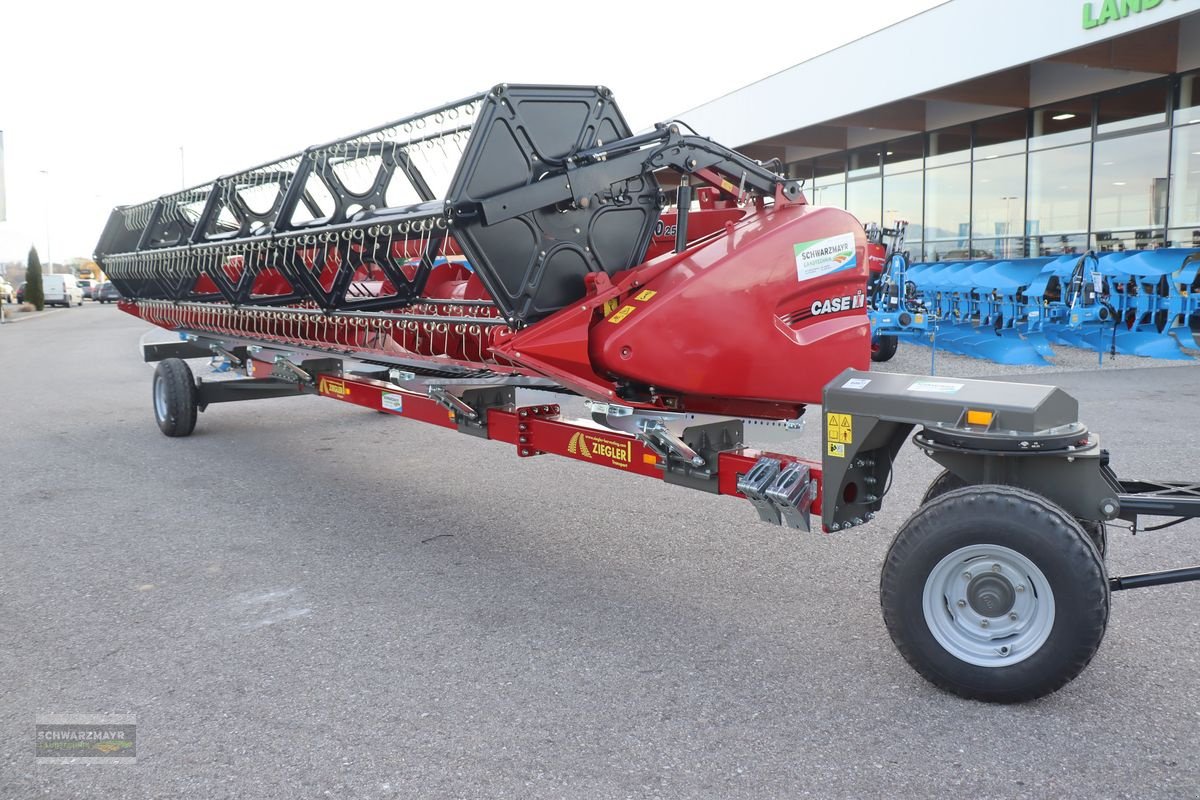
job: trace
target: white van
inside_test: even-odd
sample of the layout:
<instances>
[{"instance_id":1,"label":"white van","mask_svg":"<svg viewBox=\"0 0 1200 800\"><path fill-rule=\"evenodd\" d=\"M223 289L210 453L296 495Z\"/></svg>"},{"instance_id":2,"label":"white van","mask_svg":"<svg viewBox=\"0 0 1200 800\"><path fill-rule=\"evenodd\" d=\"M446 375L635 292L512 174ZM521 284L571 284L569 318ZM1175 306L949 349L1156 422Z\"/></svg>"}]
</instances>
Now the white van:
<instances>
[{"instance_id":1,"label":"white van","mask_svg":"<svg viewBox=\"0 0 1200 800\"><path fill-rule=\"evenodd\" d=\"M64 274L50 274L43 276L44 299L46 305L61 305L65 307L72 305L82 306L83 300L83 293L74 275Z\"/></svg>"}]
</instances>

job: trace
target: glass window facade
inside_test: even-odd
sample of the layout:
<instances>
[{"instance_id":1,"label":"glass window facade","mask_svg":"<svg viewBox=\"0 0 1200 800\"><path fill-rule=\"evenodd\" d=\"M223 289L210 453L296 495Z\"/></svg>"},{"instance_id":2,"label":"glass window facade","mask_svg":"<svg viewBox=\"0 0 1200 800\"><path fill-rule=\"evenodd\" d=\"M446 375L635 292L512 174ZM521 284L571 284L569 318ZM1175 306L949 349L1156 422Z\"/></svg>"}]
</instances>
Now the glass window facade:
<instances>
[{"instance_id":1,"label":"glass window facade","mask_svg":"<svg viewBox=\"0 0 1200 800\"><path fill-rule=\"evenodd\" d=\"M1088 141L1092 136L1094 105L1093 99L1081 99L1044 108L1034 109L1031 115L1031 133L1029 145L1031 150L1043 149Z\"/></svg>"},{"instance_id":2,"label":"glass window facade","mask_svg":"<svg viewBox=\"0 0 1200 800\"><path fill-rule=\"evenodd\" d=\"M965 249L968 244L971 215L971 194L970 189L971 163L954 165L926 170L925 227L925 240L938 242L955 241L960 249Z\"/></svg>"},{"instance_id":3,"label":"glass window facade","mask_svg":"<svg viewBox=\"0 0 1200 800\"><path fill-rule=\"evenodd\" d=\"M1144 249L1160 242L1167 217L1169 131L1162 130L1132 136L1096 141L1093 157L1092 227L1099 249L1109 249L1104 242L1115 238L1108 234L1125 231L1137 231L1133 236L1116 237L1121 242L1136 241L1136 247L1127 249Z\"/></svg>"},{"instance_id":4,"label":"glass window facade","mask_svg":"<svg viewBox=\"0 0 1200 800\"><path fill-rule=\"evenodd\" d=\"M845 209L861 220L877 221L881 219L882 178L878 177L873 178L853 180L848 183L846 187L847 196Z\"/></svg>"},{"instance_id":5,"label":"glass window facade","mask_svg":"<svg viewBox=\"0 0 1200 800\"><path fill-rule=\"evenodd\" d=\"M1170 223L1172 227L1193 226L1200 227L1200 123L1177 129L1174 135L1174 143L1171 160Z\"/></svg>"},{"instance_id":6,"label":"glass window facade","mask_svg":"<svg viewBox=\"0 0 1200 800\"><path fill-rule=\"evenodd\" d=\"M908 137L794 164L793 175L811 178L808 195L813 203L846 208L864 223L908 221L907 247L913 256L932 260L1018 257L1169 246L1200 247L1200 71Z\"/></svg>"},{"instance_id":7,"label":"glass window facade","mask_svg":"<svg viewBox=\"0 0 1200 800\"><path fill-rule=\"evenodd\" d=\"M969 161L971 156L971 125L964 125L928 133L926 167L930 168Z\"/></svg>"},{"instance_id":8,"label":"glass window facade","mask_svg":"<svg viewBox=\"0 0 1200 800\"><path fill-rule=\"evenodd\" d=\"M919 245L923 240L923 211L924 177L923 170L886 177L883 184L883 220L885 225L889 226L900 220L908 222L907 233L907 242L911 245Z\"/></svg>"},{"instance_id":9,"label":"glass window facade","mask_svg":"<svg viewBox=\"0 0 1200 800\"><path fill-rule=\"evenodd\" d=\"M1098 105L1097 122L1097 133L1101 135L1151 126L1165 124L1168 107L1167 101L1168 85L1166 81L1157 81L1116 91L1101 97Z\"/></svg>"},{"instance_id":10,"label":"glass window facade","mask_svg":"<svg viewBox=\"0 0 1200 800\"><path fill-rule=\"evenodd\" d=\"M1091 145L1084 144L1029 153L1029 191L1028 232L1030 236L1074 234L1086 234L1089 229L1089 206Z\"/></svg>"}]
</instances>

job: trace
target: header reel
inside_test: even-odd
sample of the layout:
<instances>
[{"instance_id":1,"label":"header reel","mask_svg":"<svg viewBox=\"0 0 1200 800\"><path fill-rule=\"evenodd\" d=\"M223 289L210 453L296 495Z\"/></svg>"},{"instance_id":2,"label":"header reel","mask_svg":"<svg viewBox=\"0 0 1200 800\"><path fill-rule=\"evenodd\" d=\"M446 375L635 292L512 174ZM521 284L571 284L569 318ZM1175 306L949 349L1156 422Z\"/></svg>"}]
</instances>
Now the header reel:
<instances>
[{"instance_id":1,"label":"header reel","mask_svg":"<svg viewBox=\"0 0 1200 800\"><path fill-rule=\"evenodd\" d=\"M683 137L672 127L634 138L608 90L602 87L498 86L486 92L144 203L114 209L98 245L96 257L125 297L137 300L216 302L237 306L313 306L325 312L400 309L421 299L433 266L446 260L468 264L504 320L514 327L545 317L585 295L584 275L601 272L610 276L643 261L663 200L654 171L669 166L688 172L711 170L738 180L742 193L754 189L773 193L779 178L752 161L697 137ZM789 197L799 196L799 184L788 183Z\"/></svg>"}]
</instances>

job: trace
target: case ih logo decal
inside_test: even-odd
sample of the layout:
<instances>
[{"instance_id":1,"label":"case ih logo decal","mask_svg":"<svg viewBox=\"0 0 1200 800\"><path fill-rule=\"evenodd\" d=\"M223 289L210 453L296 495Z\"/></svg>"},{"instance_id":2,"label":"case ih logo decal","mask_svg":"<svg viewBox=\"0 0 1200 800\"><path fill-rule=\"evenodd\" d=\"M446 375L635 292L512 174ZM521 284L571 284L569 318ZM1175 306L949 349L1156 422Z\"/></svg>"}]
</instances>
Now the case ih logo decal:
<instances>
[{"instance_id":1,"label":"case ih logo decal","mask_svg":"<svg viewBox=\"0 0 1200 800\"><path fill-rule=\"evenodd\" d=\"M814 301L811 306L811 315L816 316L863 308L865 307L865 294L861 292L857 294L831 298L821 301Z\"/></svg>"},{"instance_id":2,"label":"case ih logo decal","mask_svg":"<svg viewBox=\"0 0 1200 800\"><path fill-rule=\"evenodd\" d=\"M592 460L597 457L607 460L615 467L627 468L632 461L632 441L618 441L577 432L570 438L567 449L568 454L582 456L587 459Z\"/></svg>"},{"instance_id":3,"label":"case ih logo decal","mask_svg":"<svg viewBox=\"0 0 1200 800\"><path fill-rule=\"evenodd\" d=\"M789 326L795 326L814 317L864 309L866 305L866 294L860 290L854 294L832 297L821 300L816 300L808 307L783 315L780 319Z\"/></svg>"},{"instance_id":4,"label":"case ih logo decal","mask_svg":"<svg viewBox=\"0 0 1200 800\"><path fill-rule=\"evenodd\" d=\"M319 393L323 395L340 399L348 400L351 394L351 390L343 381L322 377L321 376L318 387Z\"/></svg>"}]
</instances>

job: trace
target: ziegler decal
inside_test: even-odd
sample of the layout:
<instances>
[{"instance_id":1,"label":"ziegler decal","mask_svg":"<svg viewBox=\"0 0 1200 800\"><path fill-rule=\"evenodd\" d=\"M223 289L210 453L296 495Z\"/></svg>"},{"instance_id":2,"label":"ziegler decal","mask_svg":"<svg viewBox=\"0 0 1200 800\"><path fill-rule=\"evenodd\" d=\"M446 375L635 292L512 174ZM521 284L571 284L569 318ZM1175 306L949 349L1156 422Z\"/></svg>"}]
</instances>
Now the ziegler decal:
<instances>
[{"instance_id":1,"label":"ziegler decal","mask_svg":"<svg viewBox=\"0 0 1200 800\"><path fill-rule=\"evenodd\" d=\"M320 394L334 398L348 400L351 394L351 389L343 381L322 377L319 382L318 389Z\"/></svg>"},{"instance_id":2,"label":"ziegler decal","mask_svg":"<svg viewBox=\"0 0 1200 800\"><path fill-rule=\"evenodd\" d=\"M573 434L568 443L567 452L571 455L579 455L589 460L593 460L597 457L609 461L613 466L624 469L628 467L632 460L632 441L626 441L614 440L577 432Z\"/></svg>"}]
</instances>

